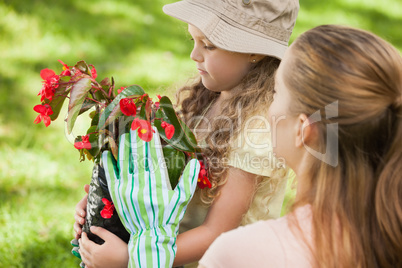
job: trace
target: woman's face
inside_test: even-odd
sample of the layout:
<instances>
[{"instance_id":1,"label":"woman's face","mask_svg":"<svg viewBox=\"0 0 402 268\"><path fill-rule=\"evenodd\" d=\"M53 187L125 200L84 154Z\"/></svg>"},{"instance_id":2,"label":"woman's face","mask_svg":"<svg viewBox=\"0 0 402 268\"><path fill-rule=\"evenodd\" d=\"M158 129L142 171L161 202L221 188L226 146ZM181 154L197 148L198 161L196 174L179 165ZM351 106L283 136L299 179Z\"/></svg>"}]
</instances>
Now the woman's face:
<instances>
[{"instance_id":1,"label":"woman's face","mask_svg":"<svg viewBox=\"0 0 402 268\"><path fill-rule=\"evenodd\" d=\"M297 117L293 116L289 111L291 103L291 96L289 91L285 85L283 80L284 76L284 72L288 72L292 70L287 67L292 50L288 49L275 75L274 98L268 112L271 129L271 133L273 150L277 157L282 157L286 160L286 164L292 168L297 160L294 152L296 147Z\"/></svg>"},{"instance_id":2,"label":"woman's face","mask_svg":"<svg viewBox=\"0 0 402 268\"><path fill-rule=\"evenodd\" d=\"M194 47L190 56L192 60L196 61L197 68L201 76L203 85L211 91L220 92L230 90L237 86L250 69L252 64L250 61L250 54L246 54L227 51L216 47L211 43L199 29L189 24L188 30L194 42Z\"/></svg>"}]
</instances>

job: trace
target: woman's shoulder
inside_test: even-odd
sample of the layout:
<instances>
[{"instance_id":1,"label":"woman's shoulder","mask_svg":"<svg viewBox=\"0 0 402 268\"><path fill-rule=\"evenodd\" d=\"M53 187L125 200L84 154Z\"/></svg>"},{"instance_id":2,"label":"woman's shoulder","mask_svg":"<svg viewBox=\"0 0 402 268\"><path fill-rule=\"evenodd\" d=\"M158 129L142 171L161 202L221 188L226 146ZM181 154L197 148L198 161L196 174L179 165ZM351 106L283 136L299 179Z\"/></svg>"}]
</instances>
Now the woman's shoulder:
<instances>
[{"instance_id":1,"label":"woman's shoulder","mask_svg":"<svg viewBox=\"0 0 402 268\"><path fill-rule=\"evenodd\" d=\"M273 267L281 267L285 262L281 246L278 246L279 242L278 238L272 228L264 222L258 222L253 224L238 228L223 234L218 237L209 248L199 263L206 267L263 267L268 263ZM275 256L275 258L270 259L270 256Z\"/></svg>"},{"instance_id":2,"label":"woman's shoulder","mask_svg":"<svg viewBox=\"0 0 402 268\"><path fill-rule=\"evenodd\" d=\"M272 241L272 239L284 245L289 241L298 240L298 237L292 229L291 225L297 221L299 226L302 228L303 232L305 231L307 236L310 236L311 228L311 205L306 205L296 209L291 213L283 217L277 219L265 220L260 221L244 226L240 227L236 229L223 234L221 238L228 239L232 239L240 235L244 237L245 241L257 240L268 241L266 240ZM270 242L265 245L268 247L272 246ZM223 237L227 236L227 238Z\"/></svg>"},{"instance_id":3,"label":"woman's shoulder","mask_svg":"<svg viewBox=\"0 0 402 268\"><path fill-rule=\"evenodd\" d=\"M289 224L289 217L285 216L276 220L260 221L225 233L218 237L205 254L200 263L207 267L218 267L222 264L228 267L261 267L269 265L273 267L282 267L287 266L291 267L294 263L298 267L310 267L306 252L307 248L291 230ZM297 219L301 219L300 224L309 224L310 207L301 207L294 212Z\"/></svg>"}]
</instances>

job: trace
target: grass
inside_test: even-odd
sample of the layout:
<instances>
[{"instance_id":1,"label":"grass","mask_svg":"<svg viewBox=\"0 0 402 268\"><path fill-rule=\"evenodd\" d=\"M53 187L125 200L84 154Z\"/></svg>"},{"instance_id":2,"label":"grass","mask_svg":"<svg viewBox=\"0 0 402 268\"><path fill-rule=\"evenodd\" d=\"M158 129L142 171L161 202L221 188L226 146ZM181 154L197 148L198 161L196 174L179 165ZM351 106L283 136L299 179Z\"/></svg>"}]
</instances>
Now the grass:
<instances>
[{"instance_id":1,"label":"grass","mask_svg":"<svg viewBox=\"0 0 402 268\"><path fill-rule=\"evenodd\" d=\"M148 93L165 92L172 96L176 87L194 74L194 65L189 58L191 43L186 32L186 25L163 14L161 9L164 3L174 1L140 0L134 2L127 0L114 1L94 0L90 1L68 0L0 0L0 245L0 267L77 267L80 261L71 255L69 242L73 235L72 227L75 203L83 196L82 186L89 182L92 164L88 162L79 163L78 154L71 144L71 137L64 135L64 125L61 119L52 123L48 128L32 124L36 115L31 108L40 101L37 95L41 85L40 70L46 68L61 70L57 58L71 65L82 59L96 66L100 77L114 77L117 86L140 84ZM306 30L319 24L334 23L356 26L378 34L402 50L402 37L399 31L402 24L402 3L397 0L376 1L372 0L330 1L301 0L301 9L292 40ZM295 193L289 189L286 201ZM74 133L81 132L79 126Z\"/></svg>"}]
</instances>

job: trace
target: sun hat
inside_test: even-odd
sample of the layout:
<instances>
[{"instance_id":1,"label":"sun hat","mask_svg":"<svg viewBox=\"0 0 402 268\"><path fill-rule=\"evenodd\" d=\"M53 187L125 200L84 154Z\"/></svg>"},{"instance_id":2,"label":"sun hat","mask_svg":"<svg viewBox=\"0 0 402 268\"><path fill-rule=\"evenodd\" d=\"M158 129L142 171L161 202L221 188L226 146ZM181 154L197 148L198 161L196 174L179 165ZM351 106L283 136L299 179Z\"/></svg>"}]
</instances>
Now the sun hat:
<instances>
[{"instance_id":1,"label":"sun hat","mask_svg":"<svg viewBox=\"0 0 402 268\"><path fill-rule=\"evenodd\" d=\"M163 10L166 14L193 25L202 31L205 36L216 46L225 50L243 53L248 53L268 55L281 59L286 51L291 33L295 23L299 8L299 4L298 0L184 0L175 3L164 5Z\"/></svg>"}]
</instances>

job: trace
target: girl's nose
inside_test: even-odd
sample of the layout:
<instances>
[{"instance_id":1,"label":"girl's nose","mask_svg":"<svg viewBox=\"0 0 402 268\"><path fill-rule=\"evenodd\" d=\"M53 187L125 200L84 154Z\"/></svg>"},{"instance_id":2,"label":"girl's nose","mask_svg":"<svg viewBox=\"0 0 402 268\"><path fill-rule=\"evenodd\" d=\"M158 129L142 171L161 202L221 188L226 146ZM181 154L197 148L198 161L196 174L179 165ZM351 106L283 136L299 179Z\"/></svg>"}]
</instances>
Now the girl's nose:
<instances>
[{"instance_id":1,"label":"girl's nose","mask_svg":"<svg viewBox=\"0 0 402 268\"><path fill-rule=\"evenodd\" d=\"M193 61L197 62L201 62L203 59L201 53L199 53L199 50L195 47L194 47L190 55L190 57Z\"/></svg>"}]
</instances>

